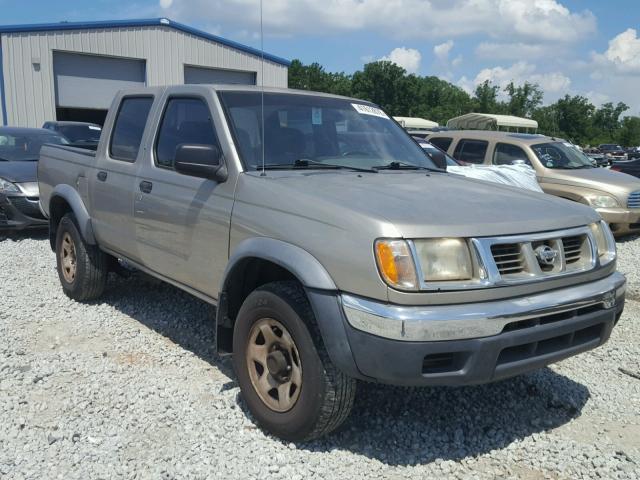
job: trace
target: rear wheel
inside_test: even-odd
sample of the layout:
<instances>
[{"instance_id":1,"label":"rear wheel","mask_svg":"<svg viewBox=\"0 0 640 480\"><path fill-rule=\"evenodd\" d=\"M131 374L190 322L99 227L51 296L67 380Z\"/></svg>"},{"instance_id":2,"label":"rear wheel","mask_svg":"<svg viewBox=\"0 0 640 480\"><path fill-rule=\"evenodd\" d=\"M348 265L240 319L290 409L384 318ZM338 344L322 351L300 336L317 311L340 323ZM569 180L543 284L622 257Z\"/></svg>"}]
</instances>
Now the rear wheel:
<instances>
[{"instance_id":1,"label":"rear wheel","mask_svg":"<svg viewBox=\"0 0 640 480\"><path fill-rule=\"evenodd\" d=\"M297 282L275 282L260 287L248 296L238 314L234 330L234 367L245 402L259 424L266 430L286 440L305 441L325 435L341 425L348 416L353 405L356 381L342 373L331 363L316 325L314 316L302 287Z\"/></svg>"},{"instance_id":2,"label":"rear wheel","mask_svg":"<svg viewBox=\"0 0 640 480\"><path fill-rule=\"evenodd\" d=\"M95 246L86 244L77 227L74 215L68 212L61 220L57 228L56 241L56 253L58 274L64 293L72 299L80 301L91 300L99 297L104 292L108 271L108 256L101 251Z\"/></svg>"}]
</instances>

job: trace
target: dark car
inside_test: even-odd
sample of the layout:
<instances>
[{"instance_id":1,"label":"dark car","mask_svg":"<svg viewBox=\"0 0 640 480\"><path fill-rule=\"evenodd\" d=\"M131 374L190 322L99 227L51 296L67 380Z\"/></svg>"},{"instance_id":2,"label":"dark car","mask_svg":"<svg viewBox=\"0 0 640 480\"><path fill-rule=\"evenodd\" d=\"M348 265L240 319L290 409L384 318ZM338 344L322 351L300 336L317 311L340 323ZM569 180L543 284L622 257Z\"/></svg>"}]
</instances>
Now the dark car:
<instances>
[{"instance_id":1,"label":"dark car","mask_svg":"<svg viewBox=\"0 0 640 480\"><path fill-rule=\"evenodd\" d=\"M414 135L413 137L417 142L421 146L425 152L436 165L440 168L445 169L449 166L459 166L465 164L465 162L460 162L456 160L445 152L428 141L418 136Z\"/></svg>"},{"instance_id":2,"label":"dark car","mask_svg":"<svg viewBox=\"0 0 640 480\"><path fill-rule=\"evenodd\" d=\"M613 160L627 160L627 154L625 150L621 145L617 144L601 144L598 148L604 156Z\"/></svg>"},{"instance_id":3,"label":"dark car","mask_svg":"<svg viewBox=\"0 0 640 480\"><path fill-rule=\"evenodd\" d=\"M17 230L29 227L35 227L48 225L39 207L39 193L37 181L37 162L42 144L70 144L65 138L51 130L28 128L0 127L0 230L10 229Z\"/></svg>"},{"instance_id":4,"label":"dark car","mask_svg":"<svg viewBox=\"0 0 640 480\"><path fill-rule=\"evenodd\" d=\"M611 165L611 170L617 171L631 175L636 177L640 177L640 158L636 158L632 160L614 162L612 166Z\"/></svg>"},{"instance_id":5,"label":"dark car","mask_svg":"<svg viewBox=\"0 0 640 480\"><path fill-rule=\"evenodd\" d=\"M626 153L627 153L627 157L629 160L636 159L640 159L640 146L636 146L638 147L633 147L627 148Z\"/></svg>"},{"instance_id":6,"label":"dark car","mask_svg":"<svg viewBox=\"0 0 640 480\"><path fill-rule=\"evenodd\" d=\"M66 138L71 146L92 150L96 150L101 135L102 127L97 124L83 122L63 121L49 121L44 123L42 128L54 131Z\"/></svg>"},{"instance_id":7,"label":"dark car","mask_svg":"<svg viewBox=\"0 0 640 480\"><path fill-rule=\"evenodd\" d=\"M609 167L613 161L611 157L608 157L597 148L587 148L582 151L592 162L594 166L599 167Z\"/></svg>"}]
</instances>

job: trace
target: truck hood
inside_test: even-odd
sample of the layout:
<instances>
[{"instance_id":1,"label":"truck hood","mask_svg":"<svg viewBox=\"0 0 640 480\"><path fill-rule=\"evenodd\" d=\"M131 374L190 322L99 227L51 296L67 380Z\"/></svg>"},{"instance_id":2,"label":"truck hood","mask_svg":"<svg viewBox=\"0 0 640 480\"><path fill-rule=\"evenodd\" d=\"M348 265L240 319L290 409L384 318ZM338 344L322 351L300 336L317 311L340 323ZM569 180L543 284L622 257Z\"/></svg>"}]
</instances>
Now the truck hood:
<instances>
[{"instance_id":1,"label":"truck hood","mask_svg":"<svg viewBox=\"0 0 640 480\"><path fill-rule=\"evenodd\" d=\"M10 162L0 161L0 177L13 183L18 183L37 182L37 169L38 161L8 161Z\"/></svg>"},{"instance_id":2,"label":"truck hood","mask_svg":"<svg viewBox=\"0 0 640 480\"><path fill-rule=\"evenodd\" d=\"M640 190L640 180L633 176L603 168L591 168L580 170L547 170L541 182L546 183L550 183L591 189L615 195L625 201L629 193Z\"/></svg>"},{"instance_id":3,"label":"truck hood","mask_svg":"<svg viewBox=\"0 0 640 480\"><path fill-rule=\"evenodd\" d=\"M265 206L326 223L336 224L347 229L361 225L365 217L379 224L379 229L406 238L445 236L488 236L527 233L586 225L599 219L599 215L589 207L549 195L443 173L381 172L377 174L346 172L281 172L273 171L268 173L268 187L262 190L264 197L252 200Z\"/></svg>"}]
</instances>

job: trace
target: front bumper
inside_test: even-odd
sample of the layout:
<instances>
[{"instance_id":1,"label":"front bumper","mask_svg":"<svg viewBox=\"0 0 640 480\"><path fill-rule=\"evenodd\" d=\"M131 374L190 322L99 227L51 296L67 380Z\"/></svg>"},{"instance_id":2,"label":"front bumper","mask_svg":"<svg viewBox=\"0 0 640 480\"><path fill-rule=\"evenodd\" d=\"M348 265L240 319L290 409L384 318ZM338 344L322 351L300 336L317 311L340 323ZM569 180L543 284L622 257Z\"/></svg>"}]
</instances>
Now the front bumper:
<instances>
[{"instance_id":1,"label":"front bumper","mask_svg":"<svg viewBox=\"0 0 640 480\"><path fill-rule=\"evenodd\" d=\"M610 226L613 233L617 236L640 231L640 209L616 208L597 208L596 210Z\"/></svg>"},{"instance_id":2,"label":"front bumper","mask_svg":"<svg viewBox=\"0 0 640 480\"><path fill-rule=\"evenodd\" d=\"M405 307L385 304L349 295L342 295L344 326L353 361L360 377L385 383L404 385L457 385L485 383L515 375L544 366L598 346L606 342L624 307L626 281L623 275L615 273L598 281L517 299L464 305ZM353 374L353 368L347 367L347 373Z\"/></svg>"},{"instance_id":3,"label":"front bumper","mask_svg":"<svg viewBox=\"0 0 640 480\"><path fill-rule=\"evenodd\" d=\"M43 227L47 226L48 222L44 217L39 207L37 199L21 195L8 195L0 193L0 230L21 230L26 228Z\"/></svg>"}]
</instances>

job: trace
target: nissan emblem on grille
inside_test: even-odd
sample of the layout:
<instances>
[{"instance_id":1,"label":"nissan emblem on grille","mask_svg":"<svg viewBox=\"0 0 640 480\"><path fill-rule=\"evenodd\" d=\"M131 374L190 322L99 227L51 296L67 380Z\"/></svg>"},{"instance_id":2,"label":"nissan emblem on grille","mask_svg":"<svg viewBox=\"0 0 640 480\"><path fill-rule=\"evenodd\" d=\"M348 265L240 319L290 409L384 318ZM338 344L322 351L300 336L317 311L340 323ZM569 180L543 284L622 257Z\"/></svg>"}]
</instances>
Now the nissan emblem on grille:
<instances>
[{"instance_id":1,"label":"nissan emblem on grille","mask_svg":"<svg viewBox=\"0 0 640 480\"><path fill-rule=\"evenodd\" d=\"M541 245L535 249L535 253L539 263L542 265L552 265L558 255L558 252L547 245Z\"/></svg>"}]
</instances>

